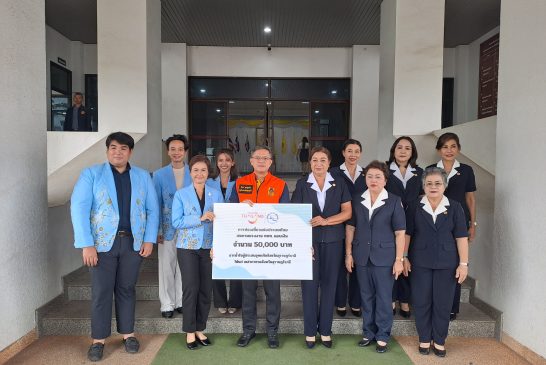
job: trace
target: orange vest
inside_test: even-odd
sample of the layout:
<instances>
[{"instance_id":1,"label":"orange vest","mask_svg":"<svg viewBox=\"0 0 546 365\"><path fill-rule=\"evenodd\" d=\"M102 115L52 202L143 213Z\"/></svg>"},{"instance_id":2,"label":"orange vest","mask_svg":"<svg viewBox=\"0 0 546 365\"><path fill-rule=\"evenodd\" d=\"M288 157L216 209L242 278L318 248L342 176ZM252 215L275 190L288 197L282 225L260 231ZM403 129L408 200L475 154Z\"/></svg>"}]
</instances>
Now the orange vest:
<instances>
[{"instance_id":1,"label":"orange vest","mask_svg":"<svg viewBox=\"0 0 546 365\"><path fill-rule=\"evenodd\" d=\"M242 177L236 180L236 190L240 201L249 200L255 203L278 203L281 197L286 184L283 180L274 176L269 171L265 178L257 189L256 175L252 173Z\"/></svg>"}]
</instances>

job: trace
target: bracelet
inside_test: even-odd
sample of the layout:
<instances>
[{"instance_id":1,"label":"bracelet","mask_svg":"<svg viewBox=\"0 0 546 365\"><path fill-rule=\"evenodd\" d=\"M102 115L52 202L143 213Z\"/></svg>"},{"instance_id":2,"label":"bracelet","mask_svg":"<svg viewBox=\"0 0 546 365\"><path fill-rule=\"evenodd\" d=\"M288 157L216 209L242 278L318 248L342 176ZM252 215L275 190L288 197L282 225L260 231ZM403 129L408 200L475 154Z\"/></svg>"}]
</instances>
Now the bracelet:
<instances>
[{"instance_id":1,"label":"bracelet","mask_svg":"<svg viewBox=\"0 0 546 365\"><path fill-rule=\"evenodd\" d=\"M349 257L353 255L350 253L345 255L347 257Z\"/></svg>"},{"instance_id":2,"label":"bracelet","mask_svg":"<svg viewBox=\"0 0 546 365\"><path fill-rule=\"evenodd\" d=\"M459 266L464 266L468 267L469 266L468 262L461 262L460 261Z\"/></svg>"}]
</instances>

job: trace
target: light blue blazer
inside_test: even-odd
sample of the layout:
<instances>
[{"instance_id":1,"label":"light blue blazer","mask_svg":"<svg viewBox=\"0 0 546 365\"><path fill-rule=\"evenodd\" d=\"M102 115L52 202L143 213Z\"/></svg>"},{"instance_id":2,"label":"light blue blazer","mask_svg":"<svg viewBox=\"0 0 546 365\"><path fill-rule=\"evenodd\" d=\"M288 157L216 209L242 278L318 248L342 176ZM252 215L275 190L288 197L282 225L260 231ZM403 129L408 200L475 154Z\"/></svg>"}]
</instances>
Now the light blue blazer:
<instances>
[{"instance_id":1,"label":"light blue blazer","mask_svg":"<svg viewBox=\"0 0 546 365\"><path fill-rule=\"evenodd\" d=\"M214 179L210 178L209 178L206 183L209 186L221 192L221 180L220 176L219 176ZM229 180L228 183L226 191L225 196L224 202L229 202L229 198L232 192L235 181L234 181Z\"/></svg>"},{"instance_id":2,"label":"light blue blazer","mask_svg":"<svg viewBox=\"0 0 546 365\"><path fill-rule=\"evenodd\" d=\"M193 185L179 189L175 194L172 207L172 224L178 231L176 241L176 248L193 249L208 249L212 248L212 243L213 231L212 222L202 221L200 219L202 215L198 199ZM213 203L224 203L221 192L209 186L205 186L205 199L204 212L213 211Z\"/></svg>"},{"instance_id":3,"label":"light blue blazer","mask_svg":"<svg viewBox=\"0 0 546 365\"><path fill-rule=\"evenodd\" d=\"M153 180L158 199L161 215L160 213L159 234L163 235L165 240L173 240L175 234L175 230L172 225L172 204L174 195L177 191L174 173L171 164L170 164L157 170L153 173ZM183 187L189 186L192 182L188 165L186 163L184 169L185 170L184 175Z\"/></svg>"},{"instance_id":4,"label":"light blue blazer","mask_svg":"<svg viewBox=\"0 0 546 365\"><path fill-rule=\"evenodd\" d=\"M79 248L95 246L98 252L106 252L110 250L114 242L120 220L116 188L114 178L110 164L106 163L95 165L83 170L74 188L71 199L71 214L74 231L75 247ZM131 165L130 173L131 185L131 205L130 214L131 228L134 239L133 247L135 251L139 251L143 242L149 242L156 243L159 221L159 207L153 183L148 171Z\"/></svg>"}]
</instances>

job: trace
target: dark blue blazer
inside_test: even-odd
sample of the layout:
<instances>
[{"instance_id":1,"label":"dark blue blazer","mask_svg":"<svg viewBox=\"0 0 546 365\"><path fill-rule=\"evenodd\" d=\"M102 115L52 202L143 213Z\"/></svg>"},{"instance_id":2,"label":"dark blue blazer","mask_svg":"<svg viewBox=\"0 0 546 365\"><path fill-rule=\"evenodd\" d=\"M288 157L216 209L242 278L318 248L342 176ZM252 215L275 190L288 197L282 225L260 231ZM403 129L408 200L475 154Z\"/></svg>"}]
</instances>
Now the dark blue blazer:
<instances>
[{"instance_id":1,"label":"dark blue blazer","mask_svg":"<svg viewBox=\"0 0 546 365\"><path fill-rule=\"evenodd\" d=\"M461 163L459 167L456 168L457 172L454 176L449 179L447 188L444 193L445 196L460 203L464 211L467 222L467 227L470 220L470 212L466 202L466 193L476 191L475 175L471 166ZM437 166L436 163L428 167Z\"/></svg>"},{"instance_id":2,"label":"dark blue blazer","mask_svg":"<svg viewBox=\"0 0 546 365\"><path fill-rule=\"evenodd\" d=\"M92 131L91 126L89 113L87 109L83 105L79 107L78 114L78 131ZM73 131L73 110L74 106L72 106L67 109L65 117L65 121L63 127L64 131Z\"/></svg>"},{"instance_id":3,"label":"dark blue blazer","mask_svg":"<svg viewBox=\"0 0 546 365\"><path fill-rule=\"evenodd\" d=\"M384 200L385 204L374 210L370 221L369 210L362 204L363 198L359 195L354 195L352 203L353 215L350 221L346 223L355 227L354 237L352 244L352 254L355 265L366 266L369 258L375 266L393 266L396 256L395 231L405 230L406 226L404 209L399 196L389 193L388 198Z\"/></svg>"},{"instance_id":4,"label":"dark blue blazer","mask_svg":"<svg viewBox=\"0 0 546 365\"><path fill-rule=\"evenodd\" d=\"M341 178L345 181L351 195L352 197L356 194L362 194L367 188L365 181L365 177L362 172L357 178L354 183L350 179L340 167L336 166L337 167L332 167L329 171L332 176Z\"/></svg>"},{"instance_id":5,"label":"dark blue blazer","mask_svg":"<svg viewBox=\"0 0 546 365\"><path fill-rule=\"evenodd\" d=\"M326 192L326 198L323 212L321 212L317 196L317 192L311 188L312 184L307 182L308 176L305 176L297 181L296 187L292 195L291 203L308 203L312 204L312 217L321 216L325 218L335 215L341 212L341 203L351 202L351 196L347 187L343 179L332 176L334 180L331 187ZM325 243L341 241L345 238L345 227L343 223L335 225L313 227L312 234L314 243Z\"/></svg>"},{"instance_id":6,"label":"dark blue blazer","mask_svg":"<svg viewBox=\"0 0 546 365\"><path fill-rule=\"evenodd\" d=\"M394 175L395 170L390 169L390 174L386 184L385 188L388 192L400 197L404 208L407 208L409 202L416 200L419 196L424 194L422 187L422 179L423 169L419 167L415 167L414 175L407 181L405 189L402 182L402 181L395 176Z\"/></svg>"},{"instance_id":7,"label":"dark blue blazer","mask_svg":"<svg viewBox=\"0 0 546 365\"><path fill-rule=\"evenodd\" d=\"M419 200L411 202L406 211L406 217L407 225L406 232L411 238L408 255L412 266L434 269L455 269L459 263L459 256L456 242L456 238L468 237L468 233L466 225L465 216L461 205L455 200L449 199L449 205L446 212L437 216L436 222L433 221L432 216L423 209L424 204Z\"/></svg>"}]
</instances>

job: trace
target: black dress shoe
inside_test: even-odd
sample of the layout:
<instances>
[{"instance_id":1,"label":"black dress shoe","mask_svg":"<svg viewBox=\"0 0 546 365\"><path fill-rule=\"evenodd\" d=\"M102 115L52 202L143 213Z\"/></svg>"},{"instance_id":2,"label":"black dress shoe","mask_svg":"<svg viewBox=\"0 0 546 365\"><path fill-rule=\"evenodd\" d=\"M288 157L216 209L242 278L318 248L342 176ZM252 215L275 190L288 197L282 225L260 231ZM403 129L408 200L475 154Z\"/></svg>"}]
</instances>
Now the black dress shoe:
<instances>
[{"instance_id":1,"label":"black dress shoe","mask_svg":"<svg viewBox=\"0 0 546 365\"><path fill-rule=\"evenodd\" d=\"M444 350L437 349L433 344L432 349L434 354L439 357L444 357L446 356L446 352L445 348Z\"/></svg>"},{"instance_id":2,"label":"black dress shoe","mask_svg":"<svg viewBox=\"0 0 546 365\"><path fill-rule=\"evenodd\" d=\"M377 344L376 347L376 352L379 353L385 353L387 350L387 346L386 344L384 345Z\"/></svg>"},{"instance_id":3,"label":"black dress shoe","mask_svg":"<svg viewBox=\"0 0 546 365\"><path fill-rule=\"evenodd\" d=\"M179 307L175 309L178 313L182 314L183 312L183 308L181 307Z\"/></svg>"},{"instance_id":4,"label":"black dress shoe","mask_svg":"<svg viewBox=\"0 0 546 365\"><path fill-rule=\"evenodd\" d=\"M186 347L190 350L194 350L198 349L198 343L196 339L195 341L187 343L186 342Z\"/></svg>"},{"instance_id":5,"label":"black dress shoe","mask_svg":"<svg viewBox=\"0 0 546 365\"><path fill-rule=\"evenodd\" d=\"M345 316L347 312L347 310L345 309L341 310L337 308L336 307L336 312L339 316L344 317L345 317Z\"/></svg>"},{"instance_id":6,"label":"black dress shoe","mask_svg":"<svg viewBox=\"0 0 546 365\"><path fill-rule=\"evenodd\" d=\"M324 347L328 348L332 348L333 344L332 340L322 340L321 342Z\"/></svg>"},{"instance_id":7,"label":"black dress shoe","mask_svg":"<svg viewBox=\"0 0 546 365\"><path fill-rule=\"evenodd\" d=\"M104 344L102 343L93 343L90 347L87 354L88 359L93 362L96 362L101 360L103 356Z\"/></svg>"},{"instance_id":8,"label":"black dress shoe","mask_svg":"<svg viewBox=\"0 0 546 365\"><path fill-rule=\"evenodd\" d=\"M246 347L255 336L255 333L243 333L238 340L237 345L237 346L242 347Z\"/></svg>"},{"instance_id":9,"label":"black dress shoe","mask_svg":"<svg viewBox=\"0 0 546 365\"><path fill-rule=\"evenodd\" d=\"M313 349L315 347L316 341L310 341L306 340L305 342L308 349Z\"/></svg>"},{"instance_id":10,"label":"black dress shoe","mask_svg":"<svg viewBox=\"0 0 546 365\"><path fill-rule=\"evenodd\" d=\"M420 346L419 344L419 353L423 355L429 355L430 351L430 347L425 348Z\"/></svg>"},{"instance_id":11,"label":"black dress shoe","mask_svg":"<svg viewBox=\"0 0 546 365\"><path fill-rule=\"evenodd\" d=\"M172 311L162 311L161 313L163 318L172 318L174 314L174 312Z\"/></svg>"},{"instance_id":12,"label":"black dress shoe","mask_svg":"<svg viewBox=\"0 0 546 365\"><path fill-rule=\"evenodd\" d=\"M457 314L455 313L450 313L450 321L452 321L456 319L457 318Z\"/></svg>"},{"instance_id":13,"label":"black dress shoe","mask_svg":"<svg viewBox=\"0 0 546 365\"><path fill-rule=\"evenodd\" d=\"M359 341L358 346L361 347L365 347L370 345L372 341L372 340L365 338L363 338Z\"/></svg>"},{"instance_id":14,"label":"black dress shoe","mask_svg":"<svg viewBox=\"0 0 546 365\"><path fill-rule=\"evenodd\" d=\"M131 336L133 337L129 337L123 340L125 347L126 352L129 353L137 353L139 350L140 345L138 339L137 341L136 337Z\"/></svg>"},{"instance_id":15,"label":"black dress shoe","mask_svg":"<svg viewBox=\"0 0 546 365\"><path fill-rule=\"evenodd\" d=\"M272 333L274 334L268 334L268 344L269 348L273 348L272 349L280 347L279 346L279 342L277 333Z\"/></svg>"},{"instance_id":16,"label":"black dress shoe","mask_svg":"<svg viewBox=\"0 0 546 365\"><path fill-rule=\"evenodd\" d=\"M399 309L399 311L400 315L404 318L410 318L411 314L411 312L409 311L405 311L401 309Z\"/></svg>"},{"instance_id":17,"label":"black dress shoe","mask_svg":"<svg viewBox=\"0 0 546 365\"><path fill-rule=\"evenodd\" d=\"M362 311L360 310L355 310L351 308L351 312L354 316L359 317L361 317L362 313Z\"/></svg>"},{"instance_id":18,"label":"black dress shoe","mask_svg":"<svg viewBox=\"0 0 546 365\"><path fill-rule=\"evenodd\" d=\"M396 308L393 308L392 312L393 310L393 316L397 315L396 314Z\"/></svg>"},{"instance_id":19,"label":"black dress shoe","mask_svg":"<svg viewBox=\"0 0 546 365\"><path fill-rule=\"evenodd\" d=\"M203 346L207 346L212 345L211 341L207 338L203 339L198 339L200 338L196 337L196 341Z\"/></svg>"}]
</instances>

